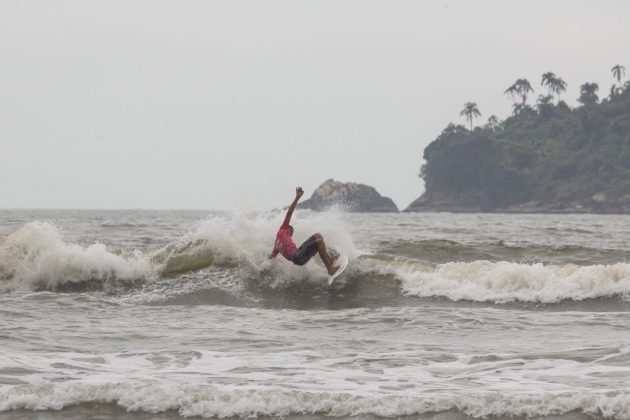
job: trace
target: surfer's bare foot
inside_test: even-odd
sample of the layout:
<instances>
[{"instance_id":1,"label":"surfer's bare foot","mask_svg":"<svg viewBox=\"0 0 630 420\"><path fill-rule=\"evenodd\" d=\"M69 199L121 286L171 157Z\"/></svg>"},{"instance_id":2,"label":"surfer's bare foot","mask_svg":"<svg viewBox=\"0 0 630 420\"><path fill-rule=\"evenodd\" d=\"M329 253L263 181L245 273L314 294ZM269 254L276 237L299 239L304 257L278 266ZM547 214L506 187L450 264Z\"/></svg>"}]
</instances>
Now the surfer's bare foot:
<instances>
[{"instance_id":1,"label":"surfer's bare foot","mask_svg":"<svg viewBox=\"0 0 630 420\"><path fill-rule=\"evenodd\" d=\"M340 266L335 265L334 264L330 270L328 270L329 275L333 275L335 273L339 270Z\"/></svg>"}]
</instances>

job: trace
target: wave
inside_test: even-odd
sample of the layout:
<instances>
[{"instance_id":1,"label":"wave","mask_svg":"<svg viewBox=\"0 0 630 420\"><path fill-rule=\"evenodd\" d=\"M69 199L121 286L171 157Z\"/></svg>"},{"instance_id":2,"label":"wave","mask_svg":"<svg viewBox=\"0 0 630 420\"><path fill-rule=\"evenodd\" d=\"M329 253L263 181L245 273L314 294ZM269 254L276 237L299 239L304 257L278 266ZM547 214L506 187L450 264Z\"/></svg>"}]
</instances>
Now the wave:
<instances>
[{"instance_id":1,"label":"wave","mask_svg":"<svg viewBox=\"0 0 630 420\"><path fill-rule=\"evenodd\" d=\"M65 241L61 230L48 222L31 222L0 240L0 290L36 290L69 291L100 290L115 293L121 292L140 302L160 301L199 302L255 302L275 299L279 293L302 304L309 304L301 298L332 293L325 286L326 273L319 259L303 267L298 267L280 258L270 262L268 254L282 214L272 213L255 215L235 214L230 217L217 216L202 220L194 231L165 246L151 250L111 250L104 244L81 245ZM493 261L475 247L447 241L429 241L393 243L371 255L362 255L355 247L347 228L336 213L300 213L295 236L298 244L317 230L340 251L350 256L352 260L348 273L339 283L353 305L372 304L380 298L386 303L396 302L393 293L402 298L445 298L451 300L495 303L520 302L552 304L557 302L607 298L630 299L630 264L623 263L583 265L560 263ZM432 250L448 253L458 249L476 260L442 263L423 258ZM555 253L589 252L589 250L559 247ZM494 249L509 250L515 246L495 243ZM538 252L549 252L550 247L538 246ZM178 282L169 281L172 276L178 276Z\"/></svg>"},{"instance_id":2,"label":"wave","mask_svg":"<svg viewBox=\"0 0 630 420\"><path fill-rule=\"evenodd\" d=\"M500 303L516 301L520 302L555 303L567 300L579 301L589 299L620 297L624 300L630 298L630 264L579 266L571 264L560 265L524 264L505 262L476 261L469 263L450 263L438 265L433 270L423 271L412 271L404 269L394 269L394 275L400 280L403 293L409 296L426 297L444 297L454 301L463 300Z\"/></svg>"},{"instance_id":3,"label":"wave","mask_svg":"<svg viewBox=\"0 0 630 420\"><path fill-rule=\"evenodd\" d=\"M185 417L195 416L224 418L229 417L283 416L316 414L339 417L374 415L385 417L406 416L455 411L477 418L505 416L529 418L577 413L615 419L625 419L630 417L630 393L620 391L583 391L535 394L495 392L460 392L456 393L440 392L410 395L400 395L381 393L322 392L284 389L276 387L244 387L220 385L173 385L112 383L108 384L52 383L43 385L19 385L0 388L0 412L11 410L57 410L87 403L116 404L132 412L147 412L154 413L174 411Z\"/></svg>"},{"instance_id":4,"label":"wave","mask_svg":"<svg viewBox=\"0 0 630 420\"><path fill-rule=\"evenodd\" d=\"M0 240L0 287L5 290L17 289L34 290L56 290L66 285L95 281L100 284L109 283L124 283L148 277L156 270L140 251L133 251L116 254L108 250L104 244L96 243L86 247L76 244L68 243L63 240L60 230L50 223L42 222L32 222L25 225L17 231Z\"/></svg>"},{"instance_id":5,"label":"wave","mask_svg":"<svg viewBox=\"0 0 630 420\"><path fill-rule=\"evenodd\" d=\"M327 287L322 267L315 265L308 268L281 266L273 270L258 272L236 267L229 272L222 269L221 274L205 272L187 277L169 292L162 290L149 300L150 292L143 292L136 300L155 303L212 304L218 301L233 302L237 305L260 305L270 307L313 308L340 308L388 305L419 305L421 299L446 299L453 302L463 301L490 304L522 303L551 305L572 302L582 309L595 305L627 311L627 303L630 299L630 264L597 265L591 266L566 265L524 264L506 262L476 261L469 263L434 264L430 262L380 255L372 256L366 255L353 260L347 272L331 290Z\"/></svg>"},{"instance_id":6,"label":"wave","mask_svg":"<svg viewBox=\"0 0 630 420\"><path fill-rule=\"evenodd\" d=\"M270 261L268 257L282 216L282 213L253 215L235 214L230 217L211 217L201 222L195 232L185 236L179 242L167 246L152 253L151 260L162 267L161 274L167 276L184 274L209 267L222 269L224 273L229 272L227 278L213 270L208 270L200 274L209 274L208 278L203 278L197 290L208 288L219 288L227 291L243 293L245 288L254 289L260 292L288 289L309 289L308 285L321 284L323 279L327 278L325 269L317 257L315 263L300 267L296 266L280 257ZM298 214L299 222L293 224L297 227L293 238L298 245L315 232L320 232L335 249L353 258L359 254L353 243L346 226L335 213L315 213L307 212ZM196 275L192 282L200 283ZM217 284L217 278L222 278L221 285ZM193 288L188 294L195 293Z\"/></svg>"},{"instance_id":7,"label":"wave","mask_svg":"<svg viewBox=\"0 0 630 420\"><path fill-rule=\"evenodd\" d=\"M211 217L200 222L195 231L184 235L177 241L153 250L123 250L113 251L100 242L85 246L65 241L60 229L48 222L32 222L0 240L0 290L62 290L73 287L90 285L96 288L130 285L159 277L183 274L208 267L215 266L227 269L237 267L251 273L271 273L278 282L290 282L299 272L315 279L324 270L311 267L304 271L279 258L273 263L267 259L282 215L278 213L257 215L234 214L230 217ZM334 213L301 214L294 241L299 244L314 232L320 232L340 251L352 256L358 254L345 226Z\"/></svg>"}]
</instances>

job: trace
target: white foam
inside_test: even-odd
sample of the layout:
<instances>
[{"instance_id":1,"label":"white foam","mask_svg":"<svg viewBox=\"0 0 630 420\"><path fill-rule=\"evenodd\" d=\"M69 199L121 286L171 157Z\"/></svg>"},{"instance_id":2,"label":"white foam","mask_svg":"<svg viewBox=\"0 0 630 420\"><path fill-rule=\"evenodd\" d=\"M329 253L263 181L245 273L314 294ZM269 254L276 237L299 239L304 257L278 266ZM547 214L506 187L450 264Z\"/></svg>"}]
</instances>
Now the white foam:
<instances>
[{"instance_id":1,"label":"white foam","mask_svg":"<svg viewBox=\"0 0 630 420\"><path fill-rule=\"evenodd\" d=\"M25 225L17 231L0 240L0 279L5 280L0 286L3 290L20 289L33 289L42 288L52 290L65 283L77 283L89 280L110 280L129 281L145 278L153 273L153 267L141 252L133 251L125 255L117 255L109 251L105 245L98 243L85 247L75 244L65 242L59 230L53 224L42 222L32 222Z\"/></svg>"},{"instance_id":2,"label":"white foam","mask_svg":"<svg viewBox=\"0 0 630 420\"><path fill-rule=\"evenodd\" d=\"M205 240L212 244L216 252L223 257L243 258L258 268L267 258L273 246L276 233L284 217L284 213L264 214L251 214L235 213L228 218L218 217L210 218L202 222L191 238ZM347 227L340 218L338 213L317 213L307 212L295 212L291 222L295 229L294 240L298 246L314 233L318 232L322 234L327 244L348 255L353 256L357 253Z\"/></svg>"},{"instance_id":3,"label":"white foam","mask_svg":"<svg viewBox=\"0 0 630 420\"><path fill-rule=\"evenodd\" d=\"M196 231L182 238L177 246L170 246L156 252L155 255L162 254L158 260L164 262L166 272L175 271L184 271L214 264L239 264L244 268L258 272L270 272L276 282L288 281L303 278L316 279L327 276L323 265L309 263L306 267L297 267L280 256L271 261L268 257L273 248L276 233L284 217L283 211L274 213L256 214L234 213L228 217L211 217L201 222ZM322 234L328 246L351 257L358 254L345 224L336 212L318 213L308 212L295 212L291 223L295 229L294 240L297 246L317 231ZM319 261L316 256L313 261Z\"/></svg>"},{"instance_id":4,"label":"white foam","mask_svg":"<svg viewBox=\"0 0 630 420\"><path fill-rule=\"evenodd\" d=\"M135 250L118 255L112 252L102 243L96 243L86 246L66 242L58 228L48 222L30 222L17 231L0 240L0 289L5 290L31 290L38 289L55 290L61 285L91 281L124 281L144 280L160 273L186 272L214 265L231 264L257 272L269 271L277 281L287 281L302 278L316 279L320 276L325 277L326 273L322 265L310 264L305 269L296 266L280 257L271 262L268 257L273 247L276 232L282 221L285 213L259 214L236 213L226 217L212 217L202 221L196 231L185 235L177 242L147 253ZM336 213L297 212L292 222L296 230L294 241L298 245L315 232L321 232L328 244L351 257L357 253L347 228Z\"/></svg>"},{"instance_id":5,"label":"white foam","mask_svg":"<svg viewBox=\"0 0 630 420\"><path fill-rule=\"evenodd\" d=\"M425 393L412 395L390 395L386 393L317 392L285 389L274 387L242 387L223 385L203 385L181 384L177 386L154 384L110 383L104 384L58 383L42 385L19 385L0 388L0 411L20 409L37 410L57 410L82 403L114 403L130 411L141 411L155 413L174 410L185 416L220 417L286 416L293 414L321 414L340 417L370 415L390 417L456 410L476 418L491 416L520 416L535 417L576 412L616 419L627 419L630 415L630 393L618 391L596 392L591 391L531 394L492 392Z\"/></svg>"},{"instance_id":6,"label":"white foam","mask_svg":"<svg viewBox=\"0 0 630 420\"><path fill-rule=\"evenodd\" d=\"M454 300L467 300L485 302L505 302L512 301L554 303L563 300L579 300L618 296L626 298L630 295L630 264L579 266L570 264L564 265L523 264L507 262L476 261L468 263L450 263L439 265L433 269L413 271L402 268L395 270L395 274L402 282L403 292L408 295L424 297L444 297Z\"/></svg>"}]
</instances>

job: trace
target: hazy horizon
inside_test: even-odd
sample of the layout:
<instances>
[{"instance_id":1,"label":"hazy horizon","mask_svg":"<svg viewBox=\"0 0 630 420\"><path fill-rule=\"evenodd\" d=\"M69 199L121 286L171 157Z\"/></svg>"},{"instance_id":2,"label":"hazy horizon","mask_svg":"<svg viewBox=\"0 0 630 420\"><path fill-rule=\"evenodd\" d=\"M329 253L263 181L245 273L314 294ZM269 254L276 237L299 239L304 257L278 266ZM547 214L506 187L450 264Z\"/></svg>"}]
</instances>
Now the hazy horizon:
<instances>
[{"instance_id":1,"label":"hazy horizon","mask_svg":"<svg viewBox=\"0 0 630 420\"><path fill-rule=\"evenodd\" d=\"M529 103L546 90L540 86L540 74L552 70L569 84L562 98L574 107L581 83L598 82L602 98L614 81L609 69L618 63L627 67L630 3L620 1L589 2L413 1L202 2L136 1L84 2L76 1L7 1L0 3L0 88L0 145L1 208L263 210L288 205L296 185L304 186L306 199L326 179L368 184L395 201L401 211L424 191L418 175L424 149L451 122L466 124L459 114L464 102L476 102L483 115L475 124L484 124L493 113L502 119L511 113L510 102L502 92L518 78L528 78L535 90Z\"/></svg>"}]
</instances>

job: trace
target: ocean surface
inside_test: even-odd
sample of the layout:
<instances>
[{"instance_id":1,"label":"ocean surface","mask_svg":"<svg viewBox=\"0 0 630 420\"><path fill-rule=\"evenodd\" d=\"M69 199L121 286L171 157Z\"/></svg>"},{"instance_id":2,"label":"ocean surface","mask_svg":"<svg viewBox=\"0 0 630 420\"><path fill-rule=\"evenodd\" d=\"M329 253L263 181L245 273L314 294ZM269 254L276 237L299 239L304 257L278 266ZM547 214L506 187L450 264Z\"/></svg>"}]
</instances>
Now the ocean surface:
<instances>
[{"instance_id":1,"label":"ocean surface","mask_svg":"<svg viewBox=\"0 0 630 420\"><path fill-rule=\"evenodd\" d=\"M326 286L326 272L318 257L300 268L282 259L267 260L283 213L219 213L196 211L145 211L1 210L0 215L0 419L175 419L187 417L228 418L250 417L300 419L468 419L473 418L630 419L630 216L593 215L413 214L358 214L297 212L293 219L297 244L319 231L330 246L350 256L350 267L332 289Z\"/></svg>"}]
</instances>

